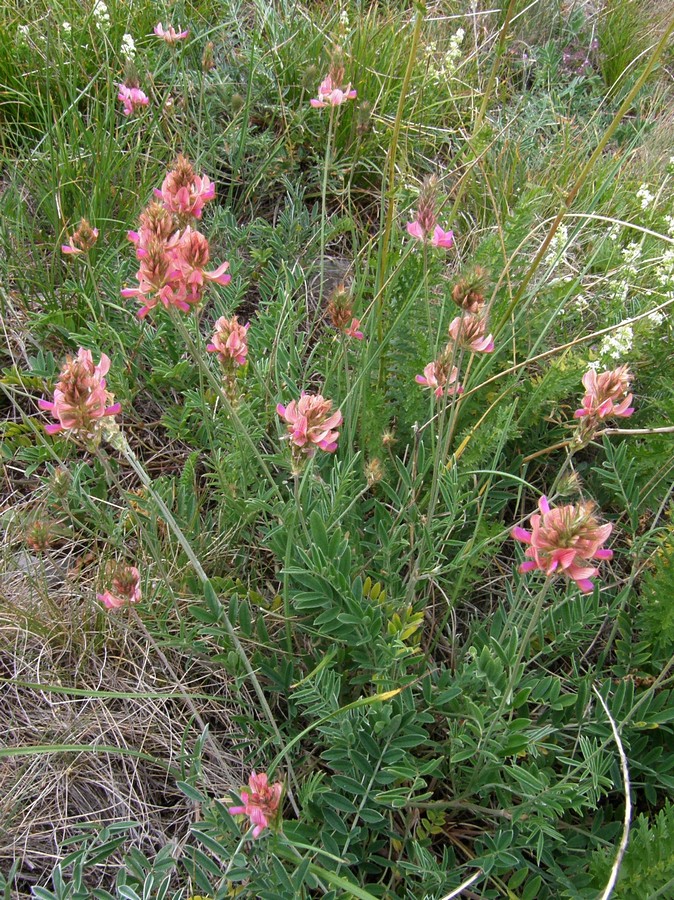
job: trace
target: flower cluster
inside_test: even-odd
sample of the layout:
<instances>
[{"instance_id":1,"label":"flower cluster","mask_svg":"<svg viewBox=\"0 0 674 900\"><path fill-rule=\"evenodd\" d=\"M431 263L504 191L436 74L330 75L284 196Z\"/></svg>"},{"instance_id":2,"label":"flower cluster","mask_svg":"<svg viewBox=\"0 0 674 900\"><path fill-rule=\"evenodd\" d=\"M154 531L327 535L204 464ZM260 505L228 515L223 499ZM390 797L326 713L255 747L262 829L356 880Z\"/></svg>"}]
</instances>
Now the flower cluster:
<instances>
[{"instance_id":1,"label":"flower cluster","mask_svg":"<svg viewBox=\"0 0 674 900\"><path fill-rule=\"evenodd\" d=\"M462 54L461 47L465 37L465 32L463 28L459 28L451 37L447 51L438 58L437 42L433 41L426 44L424 52L427 74L438 84L443 84L453 76L457 68L457 63Z\"/></svg>"},{"instance_id":2,"label":"flower cluster","mask_svg":"<svg viewBox=\"0 0 674 900\"><path fill-rule=\"evenodd\" d=\"M546 497L542 496L539 502L540 513L531 515L531 532L517 525L512 531L513 538L527 544L525 555L527 559L520 565L520 572L539 570L547 575L562 574L575 582L583 593L590 593L593 589L591 578L597 575L598 568L590 564L592 560L610 560L613 555L612 550L601 548L612 532L612 523L600 525L594 514L594 505L591 501L551 508Z\"/></svg>"},{"instance_id":3,"label":"flower cluster","mask_svg":"<svg viewBox=\"0 0 674 900\"><path fill-rule=\"evenodd\" d=\"M130 33L125 33L122 37L120 48L120 53L126 60L133 60L136 54L136 47L133 38Z\"/></svg>"},{"instance_id":4,"label":"flower cluster","mask_svg":"<svg viewBox=\"0 0 674 900\"><path fill-rule=\"evenodd\" d=\"M155 26L154 31L155 35L156 35L170 45L174 45L179 41L186 39L189 34L189 30L177 32L171 24L165 30L161 22Z\"/></svg>"},{"instance_id":5,"label":"flower cluster","mask_svg":"<svg viewBox=\"0 0 674 900\"><path fill-rule=\"evenodd\" d=\"M423 375L416 375L417 382L433 389L436 397L449 396L463 393L463 387L458 383L459 371L454 362L460 351L468 351L474 353L491 353L494 349L494 340L492 334L488 333L487 318L481 311L484 299L472 289L458 292L454 288L455 300L468 303L476 312L465 312L451 321L449 328L450 340L436 360L425 367Z\"/></svg>"},{"instance_id":6,"label":"flower cluster","mask_svg":"<svg viewBox=\"0 0 674 900\"><path fill-rule=\"evenodd\" d=\"M632 348L634 335L632 326L628 324L623 326L608 334L604 337L599 347L599 358L604 359L609 358L618 361L630 352Z\"/></svg>"},{"instance_id":7,"label":"flower cluster","mask_svg":"<svg viewBox=\"0 0 674 900\"><path fill-rule=\"evenodd\" d=\"M253 828L252 837L257 839L266 827L273 826L278 818L283 787L282 783L278 782L270 784L265 773L256 774L253 770L248 783L249 791L241 790L241 799L244 805L228 807L228 812L232 815L244 815L248 817Z\"/></svg>"},{"instance_id":8,"label":"flower cluster","mask_svg":"<svg viewBox=\"0 0 674 900\"><path fill-rule=\"evenodd\" d=\"M321 83L318 89L318 97L310 100L311 107L322 108L329 106L338 106L349 100L355 99L357 95L356 90L351 88L351 83L344 85L345 72L340 48L336 49L328 74Z\"/></svg>"},{"instance_id":9,"label":"flower cluster","mask_svg":"<svg viewBox=\"0 0 674 900\"><path fill-rule=\"evenodd\" d=\"M491 333L487 334L487 322L486 317L471 313L465 313L461 316L457 317L450 323L449 334L458 347L471 352L490 353L494 348L494 341Z\"/></svg>"},{"instance_id":10,"label":"flower cluster","mask_svg":"<svg viewBox=\"0 0 674 900\"><path fill-rule=\"evenodd\" d=\"M337 430L343 421L341 410L332 412L332 401L324 398L319 394L310 394L302 392L299 401L292 400L287 406L278 403L277 412L287 423L287 437L292 443L293 458L295 471L299 471L305 460L312 457L318 449L333 453L336 449L339 434Z\"/></svg>"},{"instance_id":11,"label":"flower cluster","mask_svg":"<svg viewBox=\"0 0 674 900\"><path fill-rule=\"evenodd\" d=\"M123 104L123 115L128 116L134 113L140 108L149 105L149 99L145 93L139 87L138 82L134 79L128 79L124 82L118 84L119 91L118 98Z\"/></svg>"},{"instance_id":12,"label":"flower cluster","mask_svg":"<svg viewBox=\"0 0 674 900\"><path fill-rule=\"evenodd\" d=\"M636 196L640 201L642 210L646 210L652 203L655 197L651 192L647 184L643 182L637 191Z\"/></svg>"},{"instance_id":13,"label":"flower cluster","mask_svg":"<svg viewBox=\"0 0 674 900\"><path fill-rule=\"evenodd\" d=\"M136 245L136 255L141 264L137 272L138 288L125 288L121 293L125 297L135 297L144 303L138 314L141 318L161 302L166 308L174 307L186 312L201 301L207 283L228 284L232 277L226 272L230 264L226 261L212 271L208 270L210 251L207 238L188 223L201 216L203 205L214 196L215 188L206 176L196 176L189 162L180 156L175 167L166 177L161 190L154 191L163 203L152 202L141 215L139 231L128 231L128 237Z\"/></svg>"},{"instance_id":14,"label":"flower cluster","mask_svg":"<svg viewBox=\"0 0 674 900\"><path fill-rule=\"evenodd\" d=\"M97 599L108 609L115 609L141 601L140 575L139 570L132 566L121 565L116 568L111 580L111 587L102 593L97 594Z\"/></svg>"},{"instance_id":15,"label":"flower cluster","mask_svg":"<svg viewBox=\"0 0 674 900\"><path fill-rule=\"evenodd\" d=\"M95 0L95 1L92 11L93 18L95 23L98 28L104 28L110 24L110 15L106 3L101 0Z\"/></svg>"},{"instance_id":16,"label":"flower cluster","mask_svg":"<svg viewBox=\"0 0 674 900\"><path fill-rule=\"evenodd\" d=\"M332 325L346 336L358 340L363 340L364 335L360 328L360 319L353 317L352 299L342 283L331 294L326 311Z\"/></svg>"},{"instance_id":17,"label":"flower cluster","mask_svg":"<svg viewBox=\"0 0 674 900\"><path fill-rule=\"evenodd\" d=\"M216 321L215 328L211 343L207 345L207 352L218 353L218 358L223 370L226 390L231 403L236 400L236 370L246 364L248 351L247 334L249 323L245 325L240 324L236 315L229 319L223 316Z\"/></svg>"},{"instance_id":18,"label":"flower cluster","mask_svg":"<svg viewBox=\"0 0 674 900\"><path fill-rule=\"evenodd\" d=\"M110 359L103 353L98 365L94 365L91 351L80 347L76 358L67 358L55 388L53 401L39 400L40 409L49 411L58 422L46 426L45 430L51 435L65 430L75 437L87 441L99 441L104 417L114 417L121 409L120 404L114 402L114 397L106 388L105 376L110 368Z\"/></svg>"},{"instance_id":19,"label":"flower cluster","mask_svg":"<svg viewBox=\"0 0 674 900\"><path fill-rule=\"evenodd\" d=\"M155 189L154 194L163 204L167 210L175 215L184 224L190 218L201 219L204 205L215 197L215 186L206 175L197 176L188 159L180 154L175 161L173 169L167 173L160 189Z\"/></svg>"},{"instance_id":20,"label":"flower cluster","mask_svg":"<svg viewBox=\"0 0 674 900\"><path fill-rule=\"evenodd\" d=\"M453 246L454 238L452 231L445 231L437 224L436 209L437 179L434 175L425 180L420 193L418 206L415 219L407 223L407 232L415 239L439 248L449 249Z\"/></svg>"},{"instance_id":21,"label":"flower cluster","mask_svg":"<svg viewBox=\"0 0 674 900\"><path fill-rule=\"evenodd\" d=\"M69 240L69 244L62 245L61 249L64 254L75 255L86 253L94 246L98 238L99 232L97 228L93 228L85 218L82 218L77 229L73 233Z\"/></svg>"},{"instance_id":22,"label":"flower cluster","mask_svg":"<svg viewBox=\"0 0 674 900\"><path fill-rule=\"evenodd\" d=\"M609 417L630 417L635 410L631 405L633 395L629 392L631 376L626 365L598 374L593 368L584 374L582 381L586 391L582 401L582 407L575 411L575 417L581 420L581 438L585 439L593 434L602 420Z\"/></svg>"}]
</instances>

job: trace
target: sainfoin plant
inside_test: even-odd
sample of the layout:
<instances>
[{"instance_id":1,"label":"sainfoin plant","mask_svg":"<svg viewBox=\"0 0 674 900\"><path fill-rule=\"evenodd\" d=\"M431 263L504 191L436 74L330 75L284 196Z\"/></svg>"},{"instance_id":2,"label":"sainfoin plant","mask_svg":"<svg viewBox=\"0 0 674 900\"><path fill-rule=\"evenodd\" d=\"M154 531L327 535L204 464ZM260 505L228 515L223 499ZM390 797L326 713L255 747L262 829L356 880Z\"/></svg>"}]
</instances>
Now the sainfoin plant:
<instances>
[{"instance_id":1,"label":"sainfoin plant","mask_svg":"<svg viewBox=\"0 0 674 900\"><path fill-rule=\"evenodd\" d=\"M668 830L674 781L674 644L670 313L674 300L674 170L665 128L673 23L633 20L547 4L432 8L394 3L363 10L298 5L257 8L200 0L167 14L152 3L71 5L63 22L39 0L29 22L0 11L3 102L0 289L6 347L1 358L4 563L0 577L0 678L5 837L0 844L0 887L8 896L190 898L521 898L668 897L674 882Z\"/></svg>"}]
</instances>

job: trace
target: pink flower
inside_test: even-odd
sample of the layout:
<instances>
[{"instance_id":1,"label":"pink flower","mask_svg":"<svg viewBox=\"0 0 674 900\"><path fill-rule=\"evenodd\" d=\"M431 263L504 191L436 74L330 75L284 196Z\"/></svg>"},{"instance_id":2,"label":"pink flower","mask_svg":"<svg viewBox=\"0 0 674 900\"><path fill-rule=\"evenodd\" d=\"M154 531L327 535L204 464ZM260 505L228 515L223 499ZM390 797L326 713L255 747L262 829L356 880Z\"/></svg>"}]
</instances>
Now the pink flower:
<instances>
[{"instance_id":1,"label":"pink flower","mask_svg":"<svg viewBox=\"0 0 674 900\"><path fill-rule=\"evenodd\" d=\"M327 106L338 106L349 100L355 99L357 95L356 89L351 89L351 85L349 82L346 86L342 86L341 80L334 79L333 75L328 74L319 86L318 93L318 97L310 100L311 106L315 108L323 108Z\"/></svg>"},{"instance_id":2,"label":"pink flower","mask_svg":"<svg viewBox=\"0 0 674 900\"><path fill-rule=\"evenodd\" d=\"M113 403L114 396L106 390L105 376L110 366L110 359L103 353L98 365L94 365L91 351L80 347L76 358L68 358L60 373L59 380L55 388L53 401L40 400L38 405L41 409L50 411L59 422L45 426L46 433L53 434L62 431L68 431L81 438L91 438L97 433L102 423L103 417L116 415L121 409L120 403Z\"/></svg>"},{"instance_id":3,"label":"pink flower","mask_svg":"<svg viewBox=\"0 0 674 900\"><path fill-rule=\"evenodd\" d=\"M277 404L277 412L287 423L288 437L293 444L293 450L306 457L314 456L317 447L327 452L336 451L339 434L336 429L343 423L342 411L331 412L333 401L324 399L320 394L301 393L299 401L291 401L287 407Z\"/></svg>"},{"instance_id":4,"label":"pink flower","mask_svg":"<svg viewBox=\"0 0 674 900\"><path fill-rule=\"evenodd\" d=\"M344 334L349 337L353 338L357 340L363 340L364 336L363 331L359 330L360 324L360 320L354 317L348 327L344 329Z\"/></svg>"},{"instance_id":5,"label":"pink flower","mask_svg":"<svg viewBox=\"0 0 674 900\"><path fill-rule=\"evenodd\" d=\"M207 352L218 353L221 364L226 368L245 365L248 351L247 340L247 331L250 324L242 325L238 322L238 317L234 316L231 320L221 316L215 323L215 331L211 343L207 345Z\"/></svg>"},{"instance_id":6,"label":"pink flower","mask_svg":"<svg viewBox=\"0 0 674 900\"><path fill-rule=\"evenodd\" d=\"M458 346L471 351L489 353L494 350L494 341L491 334L486 335L487 325L485 318L468 313L462 316L456 317L449 326L449 334Z\"/></svg>"},{"instance_id":7,"label":"pink flower","mask_svg":"<svg viewBox=\"0 0 674 900\"><path fill-rule=\"evenodd\" d=\"M97 598L108 609L120 608L131 603L137 603L141 600L140 577L139 570L135 567L119 566L113 576L111 585L112 591L107 589L103 593L97 594Z\"/></svg>"},{"instance_id":8,"label":"pink flower","mask_svg":"<svg viewBox=\"0 0 674 900\"><path fill-rule=\"evenodd\" d=\"M118 98L123 104L123 115L129 116L141 107L149 105L149 99L145 93L140 89L138 85L129 85L125 83L118 84L119 89Z\"/></svg>"},{"instance_id":9,"label":"pink flower","mask_svg":"<svg viewBox=\"0 0 674 900\"><path fill-rule=\"evenodd\" d=\"M188 37L189 31L187 30L177 33L173 26L169 25L165 31L161 22L155 26L154 31L155 35L164 40L167 44L172 45L176 44L178 41L183 40Z\"/></svg>"},{"instance_id":10,"label":"pink flower","mask_svg":"<svg viewBox=\"0 0 674 900\"><path fill-rule=\"evenodd\" d=\"M630 405L633 395L628 393L632 376L627 367L623 365L614 370L606 371L598 375L596 371L590 369L583 377L582 382L586 390L582 403L582 408L578 409L574 414L577 419L587 417L595 424L599 421L610 416L621 417L630 417L635 410Z\"/></svg>"},{"instance_id":11,"label":"pink flower","mask_svg":"<svg viewBox=\"0 0 674 900\"><path fill-rule=\"evenodd\" d=\"M540 514L531 515L532 532L518 526L512 529L512 537L527 544L525 555L528 559L519 567L520 573L539 569L548 576L559 573L574 581L583 593L590 593L593 589L593 583L590 579L598 574L598 567L586 564L594 559L607 560L612 558L614 552L601 546L609 537L613 526L609 523L600 525L593 513L594 506L593 502L582 502L551 509L546 497L542 496L539 502Z\"/></svg>"},{"instance_id":12,"label":"pink flower","mask_svg":"<svg viewBox=\"0 0 674 900\"><path fill-rule=\"evenodd\" d=\"M458 378L459 372L456 366L449 366L443 355L439 360L429 363L424 369L424 374L416 376L416 382L434 390L435 395L438 399L443 396L443 393L448 396L463 393L463 388L458 382Z\"/></svg>"},{"instance_id":13,"label":"pink flower","mask_svg":"<svg viewBox=\"0 0 674 900\"><path fill-rule=\"evenodd\" d=\"M160 189L155 189L155 194L164 204L167 210L182 218L193 217L199 219L202 215L203 205L215 197L215 186L206 175L197 176L190 162L181 154L177 159L172 170L167 174Z\"/></svg>"},{"instance_id":14,"label":"pink flower","mask_svg":"<svg viewBox=\"0 0 674 900\"><path fill-rule=\"evenodd\" d=\"M283 788L282 783L278 782L271 785L268 782L268 776L264 773L257 775L254 770L249 779L249 791L242 790L240 795L244 805L229 807L228 812L232 815L247 815L253 828L253 838L258 838L264 829L274 824L279 815L280 804Z\"/></svg>"},{"instance_id":15,"label":"pink flower","mask_svg":"<svg viewBox=\"0 0 674 900\"><path fill-rule=\"evenodd\" d=\"M424 242L428 242L434 247L449 249L453 246L454 240L453 231L444 231L438 224L434 227L431 234L425 232L418 220L414 221L407 223L406 227L409 234L416 239Z\"/></svg>"},{"instance_id":16,"label":"pink flower","mask_svg":"<svg viewBox=\"0 0 674 900\"><path fill-rule=\"evenodd\" d=\"M97 240L99 232L97 228L93 228L87 220L82 218L78 227L73 233L69 244L61 246L61 250L65 254L77 255L88 252L95 244Z\"/></svg>"},{"instance_id":17,"label":"pink flower","mask_svg":"<svg viewBox=\"0 0 674 900\"><path fill-rule=\"evenodd\" d=\"M449 249L453 246L453 231L445 231L437 224L436 211L437 176L429 176L424 182L419 197L419 203L415 219L406 225L407 231L416 240L429 243L434 247Z\"/></svg>"},{"instance_id":18,"label":"pink flower","mask_svg":"<svg viewBox=\"0 0 674 900\"><path fill-rule=\"evenodd\" d=\"M232 279L227 272L230 263L225 262L212 271L206 269L210 253L208 241L200 232L188 226L182 231L173 232L173 223L170 214L157 203L152 203L143 214L139 231L128 231L128 237L136 246L136 255L141 264L136 274L139 287L122 289L121 293L124 298L136 297L144 304L137 314L142 319L149 311L160 303L168 308L172 306L185 312L202 300L204 290L208 283L214 282L225 285Z\"/></svg>"}]
</instances>

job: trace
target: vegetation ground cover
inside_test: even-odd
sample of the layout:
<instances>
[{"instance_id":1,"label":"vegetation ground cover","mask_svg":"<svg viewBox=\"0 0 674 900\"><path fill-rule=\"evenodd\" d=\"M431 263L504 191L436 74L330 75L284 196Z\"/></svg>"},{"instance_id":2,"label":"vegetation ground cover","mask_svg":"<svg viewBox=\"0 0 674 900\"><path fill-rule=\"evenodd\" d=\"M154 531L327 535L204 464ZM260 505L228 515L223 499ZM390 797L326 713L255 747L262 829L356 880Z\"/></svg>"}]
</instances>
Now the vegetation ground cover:
<instances>
[{"instance_id":1,"label":"vegetation ground cover","mask_svg":"<svg viewBox=\"0 0 674 900\"><path fill-rule=\"evenodd\" d=\"M630 0L571 2L314 4L200 0L159 3L142 0L13 0L0 8L0 299L4 339L0 354L3 550L0 571L0 889L6 897L191 898L637 898L674 896L672 417L671 308L674 301L673 17L669 5Z\"/></svg>"}]
</instances>

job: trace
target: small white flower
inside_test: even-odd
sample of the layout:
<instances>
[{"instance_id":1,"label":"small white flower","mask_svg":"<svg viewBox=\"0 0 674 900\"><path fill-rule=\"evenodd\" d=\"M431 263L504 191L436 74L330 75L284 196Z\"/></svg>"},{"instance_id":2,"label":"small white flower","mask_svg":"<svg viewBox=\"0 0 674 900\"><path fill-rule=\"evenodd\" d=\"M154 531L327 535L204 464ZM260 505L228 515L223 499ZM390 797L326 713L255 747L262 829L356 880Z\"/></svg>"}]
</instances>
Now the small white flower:
<instances>
[{"instance_id":1,"label":"small white flower","mask_svg":"<svg viewBox=\"0 0 674 900\"><path fill-rule=\"evenodd\" d=\"M101 28L110 24L110 17L107 6L103 0L95 0L92 12L94 20L95 20L97 27Z\"/></svg>"},{"instance_id":2,"label":"small white flower","mask_svg":"<svg viewBox=\"0 0 674 900\"><path fill-rule=\"evenodd\" d=\"M345 8L340 14L340 24L345 28L349 28L349 17L348 12Z\"/></svg>"},{"instance_id":3,"label":"small white flower","mask_svg":"<svg viewBox=\"0 0 674 900\"><path fill-rule=\"evenodd\" d=\"M26 43L28 39L29 35L29 27L26 23L26 25L22 25L18 26L17 30L17 34L21 43Z\"/></svg>"},{"instance_id":4,"label":"small white flower","mask_svg":"<svg viewBox=\"0 0 674 900\"><path fill-rule=\"evenodd\" d=\"M651 204L655 198L654 196L650 191L647 184L645 183L640 186L637 192L636 196L641 202L641 206L643 210L647 209Z\"/></svg>"},{"instance_id":5,"label":"small white flower","mask_svg":"<svg viewBox=\"0 0 674 900\"><path fill-rule=\"evenodd\" d=\"M664 314L660 310L656 310L648 315L647 320L657 327L663 323L665 319Z\"/></svg>"},{"instance_id":6,"label":"small white flower","mask_svg":"<svg viewBox=\"0 0 674 900\"><path fill-rule=\"evenodd\" d=\"M574 301L577 310L581 312L588 308L589 302L585 296L581 294L578 294Z\"/></svg>"},{"instance_id":7,"label":"small white flower","mask_svg":"<svg viewBox=\"0 0 674 900\"><path fill-rule=\"evenodd\" d=\"M614 360L619 360L629 353L632 348L633 342L633 330L631 325L625 325L604 337L599 349L600 358L610 358Z\"/></svg>"},{"instance_id":8,"label":"small white flower","mask_svg":"<svg viewBox=\"0 0 674 900\"><path fill-rule=\"evenodd\" d=\"M666 215L665 220L667 224L667 232L670 237L674 237L674 216Z\"/></svg>"},{"instance_id":9,"label":"small white flower","mask_svg":"<svg viewBox=\"0 0 674 900\"><path fill-rule=\"evenodd\" d=\"M122 56L129 60L133 60L136 53L136 48L135 43L131 35L127 33L125 33L122 38L120 48L120 52Z\"/></svg>"},{"instance_id":10,"label":"small white flower","mask_svg":"<svg viewBox=\"0 0 674 900\"><path fill-rule=\"evenodd\" d=\"M635 263L640 259L642 252L642 246L637 242L632 242L620 251L625 262L627 271L632 275L636 275L638 271Z\"/></svg>"},{"instance_id":11,"label":"small white flower","mask_svg":"<svg viewBox=\"0 0 674 900\"><path fill-rule=\"evenodd\" d=\"M560 262L566 262L566 245L568 241L568 229L566 225L561 224L550 242L547 253L544 259L545 266L555 266Z\"/></svg>"},{"instance_id":12,"label":"small white flower","mask_svg":"<svg viewBox=\"0 0 674 900\"><path fill-rule=\"evenodd\" d=\"M72 29L71 25L68 21L64 21L61 26L62 31L67 34L70 34Z\"/></svg>"}]
</instances>

